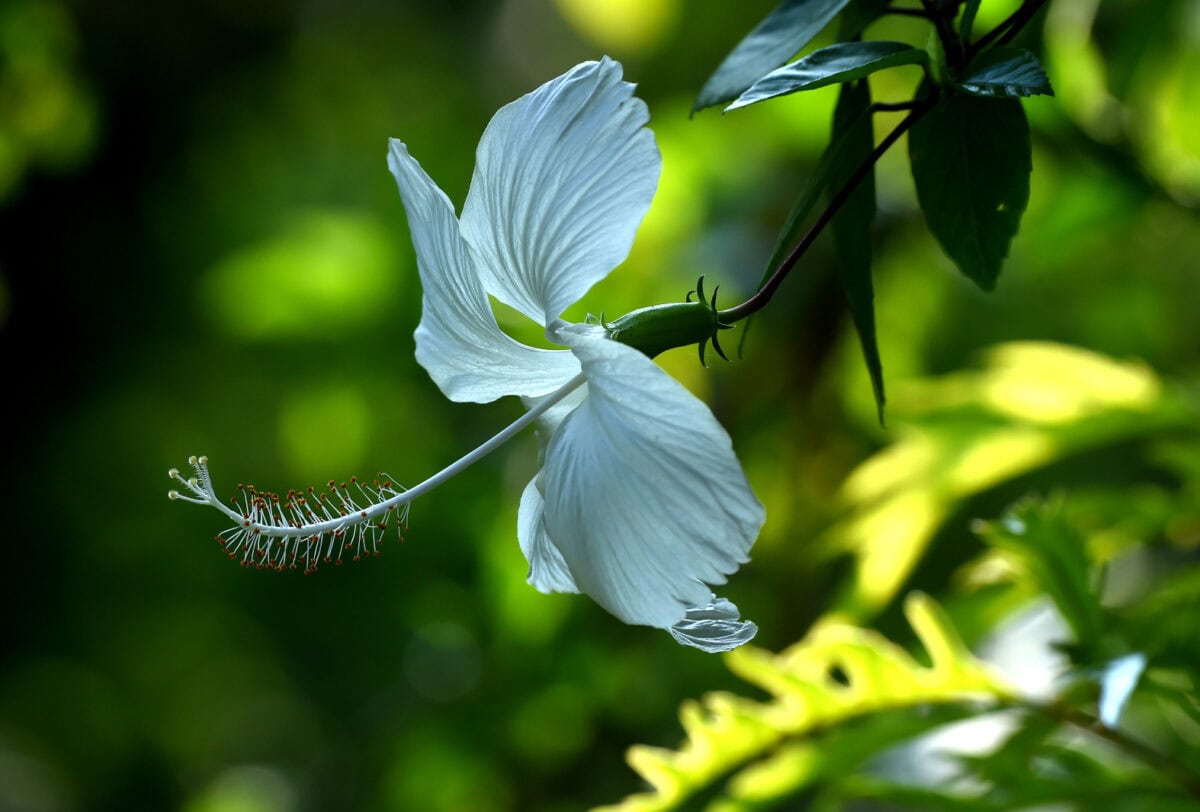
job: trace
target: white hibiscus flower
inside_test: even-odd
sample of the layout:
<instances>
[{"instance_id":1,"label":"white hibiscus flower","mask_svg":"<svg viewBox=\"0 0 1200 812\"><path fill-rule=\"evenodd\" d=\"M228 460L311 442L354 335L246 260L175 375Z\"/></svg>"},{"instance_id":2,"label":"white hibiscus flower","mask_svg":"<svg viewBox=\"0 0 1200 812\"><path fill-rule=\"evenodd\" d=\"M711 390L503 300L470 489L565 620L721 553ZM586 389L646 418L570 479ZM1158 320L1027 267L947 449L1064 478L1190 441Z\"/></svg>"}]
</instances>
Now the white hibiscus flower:
<instances>
[{"instance_id":1,"label":"white hibiscus flower","mask_svg":"<svg viewBox=\"0 0 1200 812\"><path fill-rule=\"evenodd\" d=\"M488 125L477 150L477 163L462 217L398 139L390 140L389 159L408 217L423 288L423 314L416 333L416 358L450 400L485 403L510 394L525 398L529 413L458 463L408 491L387 483L361 492L366 508L335 488L336 510L319 514L290 495L273 508L271 499L249 498L238 512L217 503L202 458L195 479L183 481L193 496L174 496L217 506L240 523L223 540L246 560L291 566L329 552L360 519L374 543L377 520L471 464L536 419L543 467L525 489L519 508L518 540L530 567L529 582L542 592L583 592L624 622L668 629L679 642L708 651L728 651L753 637L757 628L711 590L744 562L765 518L723 430L708 408L634 346L613 339L620 333L599 325L566 323L560 315L625 258L656 190L661 164L644 104L621 77L621 65L608 59L584 63L501 109ZM500 331L488 295L532 318L561 350L530 348Z\"/></svg>"},{"instance_id":2,"label":"white hibiscus flower","mask_svg":"<svg viewBox=\"0 0 1200 812\"><path fill-rule=\"evenodd\" d=\"M603 327L565 323L558 317L627 256L637 229L653 198L661 166L645 105L622 78L620 64L607 59L580 65L499 111L488 126L477 149L477 164L460 222L451 203L397 139L391 141L389 163L407 210L424 291L422 320L416 331L417 358L449 399L484 403L505 395L542 397L583 371L587 386L555 406L538 422L544 449L544 468L526 487L520 506L519 541L530 564L530 583L542 591L584 592L623 621L669 629L705 648L739 643L753 635L753 624L739 623L732 603L714 598L706 584L719 584L743 562L765 518L722 429L707 407L638 350L610 339ZM488 293L544 326L548 340L570 349L551 352L522 345L500 331L488 301ZM717 630L718 644L704 637Z\"/></svg>"}]
</instances>

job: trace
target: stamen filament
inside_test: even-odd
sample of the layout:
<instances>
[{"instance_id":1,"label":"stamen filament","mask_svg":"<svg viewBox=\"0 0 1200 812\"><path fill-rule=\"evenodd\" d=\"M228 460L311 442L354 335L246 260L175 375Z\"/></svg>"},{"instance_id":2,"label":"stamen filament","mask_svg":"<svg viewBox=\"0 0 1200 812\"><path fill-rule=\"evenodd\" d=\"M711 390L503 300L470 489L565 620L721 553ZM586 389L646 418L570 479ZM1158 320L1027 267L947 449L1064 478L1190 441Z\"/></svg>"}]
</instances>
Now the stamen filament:
<instances>
[{"instance_id":1,"label":"stamen filament","mask_svg":"<svg viewBox=\"0 0 1200 812\"><path fill-rule=\"evenodd\" d=\"M372 488L353 478L352 483L367 506L357 505L346 483L329 482L330 497L310 489L304 494L291 491L282 499L276 494L261 492L249 486L238 486L244 495L242 503L225 504L216 496L205 457L190 457L197 476L185 479L176 468L167 473L187 490L170 490L169 498L215 507L236 524L218 536L232 558L241 550L244 563L283 569L303 561L306 573L315 568L322 551L327 562L337 541L337 563L341 562L341 549L356 547L355 559L369 546L373 549L387 523L386 514L400 509L399 523L406 521L409 503L457 475L516 436L549 409L586 382L582 372L555 391L544 397L524 414L475 449L412 488L405 489L386 476ZM348 530L353 535L344 545L340 543Z\"/></svg>"}]
</instances>

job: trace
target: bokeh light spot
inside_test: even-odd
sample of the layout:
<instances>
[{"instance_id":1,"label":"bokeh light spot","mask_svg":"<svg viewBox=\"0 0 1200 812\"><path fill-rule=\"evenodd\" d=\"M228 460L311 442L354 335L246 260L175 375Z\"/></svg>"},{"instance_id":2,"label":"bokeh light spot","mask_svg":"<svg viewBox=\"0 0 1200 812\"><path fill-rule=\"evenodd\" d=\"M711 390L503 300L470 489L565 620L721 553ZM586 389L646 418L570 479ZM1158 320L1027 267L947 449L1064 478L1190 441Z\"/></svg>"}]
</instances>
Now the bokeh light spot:
<instances>
[{"instance_id":1,"label":"bokeh light spot","mask_svg":"<svg viewBox=\"0 0 1200 812\"><path fill-rule=\"evenodd\" d=\"M224 771L201 792L190 800L184 808L184 812L289 812L298 808L295 792L286 778L276 770L259 766L239 766Z\"/></svg>"},{"instance_id":2,"label":"bokeh light spot","mask_svg":"<svg viewBox=\"0 0 1200 812\"><path fill-rule=\"evenodd\" d=\"M293 394L285 403L279 424L280 446L290 466L305 481L320 482L332 477L346 477L359 470L371 435L371 413L365 398L358 388L345 384L332 384Z\"/></svg>"},{"instance_id":3,"label":"bokeh light spot","mask_svg":"<svg viewBox=\"0 0 1200 812\"><path fill-rule=\"evenodd\" d=\"M477 685L480 674L480 655L478 645L473 634L461 624L446 622L436 622L420 627L405 651L405 671L411 685L421 696L438 701L449 701L467 694Z\"/></svg>"},{"instance_id":4,"label":"bokeh light spot","mask_svg":"<svg viewBox=\"0 0 1200 812\"><path fill-rule=\"evenodd\" d=\"M1154 375L1143 367L1116 362L1082 349L1048 343L1018 342L1007 345L992 352L989 359L991 368L981 382L982 400L999 413L1030 422L1052 424L1067 423L1097 412L1113 408L1140 409L1149 406L1158 396L1159 386Z\"/></svg>"},{"instance_id":5,"label":"bokeh light spot","mask_svg":"<svg viewBox=\"0 0 1200 812\"><path fill-rule=\"evenodd\" d=\"M671 31L679 15L679 0L607 0L601 3L590 0L556 0L556 4L564 17L576 30L600 47L618 54L643 52L651 49Z\"/></svg>"},{"instance_id":6,"label":"bokeh light spot","mask_svg":"<svg viewBox=\"0 0 1200 812\"><path fill-rule=\"evenodd\" d=\"M224 332L239 339L329 339L380 321L395 307L402 271L388 231L371 216L346 212L316 211L293 216L275 235L258 244L233 252L212 269L205 280L209 313Z\"/></svg>"}]
</instances>

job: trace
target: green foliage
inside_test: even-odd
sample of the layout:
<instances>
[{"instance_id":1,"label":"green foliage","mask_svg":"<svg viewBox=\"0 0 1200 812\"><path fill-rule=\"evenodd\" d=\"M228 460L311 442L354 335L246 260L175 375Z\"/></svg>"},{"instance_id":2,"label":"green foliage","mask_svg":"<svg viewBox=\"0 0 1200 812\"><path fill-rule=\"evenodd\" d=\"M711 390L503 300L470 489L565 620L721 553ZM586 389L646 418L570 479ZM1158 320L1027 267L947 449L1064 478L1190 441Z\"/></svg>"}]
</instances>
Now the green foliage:
<instances>
[{"instance_id":1,"label":"green foliage","mask_svg":"<svg viewBox=\"0 0 1200 812\"><path fill-rule=\"evenodd\" d=\"M802 184L755 299L724 314L732 323L762 308L825 226L833 222L842 259L843 282L882 422L884 384L874 331L874 310L869 253L845 261L849 220L858 219L857 240L868 234L875 207L854 202L853 187L906 130L912 174L919 202L931 232L962 272L985 290L993 290L1029 199L1032 150L1029 127L1023 110L1012 98L1053 93L1045 73L1034 54L1007 45L1042 4L1033 0L987 34L970 42L981 2L953 3L925 3L922 10L900 10L872 0L857 0L853 4L784 2L739 44L707 82L694 109L733 99L726 112L834 84L843 87L842 104L853 83L864 83L858 92L870 100L869 77L886 68L920 65L926 75L913 99L905 102L860 106L856 112L869 117L888 108L913 111L874 150L873 136L864 143L855 133L855 148L842 153L838 138L848 131L849 113L835 121L829 149L810 180ZM929 24L923 48L895 40L860 40L868 25L890 12L923 18ZM774 68L785 55L799 51L840 11L837 43L817 49L784 67ZM800 224L815 204L815 190L831 179L829 204L805 235L796 242Z\"/></svg>"},{"instance_id":2,"label":"green foliage","mask_svg":"<svg viewBox=\"0 0 1200 812\"><path fill-rule=\"evenodd\" d=\"M756 28L752 30L722 62L705 83L693 106L693 112L734 99L762 77L801 50L846 6L849 0L783 0Z\"/></svg>"},{"instance_id":3,"label":"green foliage","mask_svg":"<svg viewBox=\"0 0 1200 812\"><path fill-rule=\"evenodd\" d=\"M1086 540L1064 515L1061 503L1031 499L1015 505L998 522L977 524L976 529L987 543L1011 556L1014 562L1055 604L1080 646L1098 647L1104 634L1106 621L1093 579L1096 575L1086 549Z\"/></svg>"},{"instance_id":4,"label":"green foliage","mask_svg":"<svg viewBox=\"0 0 1200 812\"><path fill-rule=\"evenodd\" d=\"M909 133L909 152L917 195L931 231L962 272L985 290L992 290L1028 202L1032 167L1029 127L1020 104L1010 100L987 100L965 95L946 95Z\"/></svg>"},{"instance_id":5,"label":"green foliage","mask_svg":"<svg viewBox=\"0 0 1200 812\"><path fill-rule=\"evenodd\" d=\"M879 418L882 424L885 398L882 363L878 348L874 318L874 295L871 271L871 229L876 209L876 192L874 170L873 164L832 221L831 227L838 255L838 269L871 380ZM843 84L834 116L832 139L835 143L845 139L845 146L833 155L829 181L831 193L849 183L874 148L870 111L871 98L867 82Z\"/></svg>"},{"instance_id":6,"label":"green foliage","mask_svg":"<svg viewBox=\"0 0 1200 812\"><path fill-rule=\"evenodd\" d=\"M701 704L689 703L681 709L681 720L689 738L678 751L639 747L630 750L629 762L654 788L654 793L632 796L610 810L633 812L676 809L700 789L721 781L731 802L750 804L794 793L817 782L841 775L900 740L956 714L942 714L926 720L891 721L865 737L861 731L827 748L826 736L871 714L908 709L920 716L928 705L953 706L972 701L1001 702L1011 695L1005 684L967 650L936 603L923 594L913 594L905 604L905 614L930 659L929 667L920 665L904 649L871 631L831 620L813 630L808 637L777 656L747 646L728 655L730 670L769 694L768 702L756 702L725 693L708 695Z\"/></svg>"},{"instance_id":7,"label":"green foliage","mask_svg":"<svg viewBox=\"0 0 1200 812\"><path fill-rule=\"evenodd\" d=\"M912 381L893 391L892 406L900 422L895 441L851 472L841 488L845 515L825 533L827 555L852 554L853 573L837 599L836 608L857 618L872 617L893 599L935 539L939 526L959 505L981 493L1075 455L1116 446L1144 434L1187 424L1191 413L1163 395L1161 382L1139 365L1120 363L1076 348L1023 341L991 349L982 359L981 368L927 380Z\"/></svg>"},{"instance_id":8,"label":"green foliage","mask_svg":"<svg viewBox=\"0 0 1200 812\"><path fill-rule=\"evenodd\" d=\"M1008 47L1001 47L986 52L971 65L959 87L974 95L1021 97L1043 94L1054 95L1049 81L1040 63L1034 55L1027 50Z\"/></svg>"},{"instance_id":9,"label":"green foliage","mask_svg":"<svg viewBox=\"0 0 1200 812\"><path fill-rule=\"evenodd\" d=\"M1099 809L1132 812L1145 809L1176 811L1196 809L1196 800L1183 794L1149 770L1100 758L1074 745L1062 736L1058 723L1050 716L1033 715L1022 717L1020 727L987 757L962 757L958 779L965 784L985 788L981 791L950 791L891 783L875 778L855 778L828 794L838 803L833 808L855 800L879 799L904 809L994 812L1054 805L1079 810Z\"/></svg>"},{"instance_id":10,"label":"green foliage","mask_svg":"<svg viewBox=\"0 0 1200 812\"><path fill-rule=\"evenodd\" d=\"M973 28L975 19L978 13L982 0L966 0L963 6L959 22L959 38L964 41L969 41Z\"/></svg>"},{"instance_id":11,"label":"green foliage","mask_svg":"<svg viewBox=\"0 0 1200 812\"><path fill-rule=\"evenodd\" d=\"M783 2L713 76L709 104L727 104L779 67L821 51L900 43L931 55L929 69L913 64L766 100L736 114L688 117L698 86L753 23L741 3L507 3L502 15L452 4L265 4L89 4L17 0L0 9L0 349L13 382L2 485L9 502L10 567L0 595L10 622L0 674L0 807L7 809L151 809L574 810L650 789L620 758L629 742L677 744L680 701L690 742L679 752L634 748L663 787L687 787L686 809L1182 810L1200 807L1200 591L1199 280L1200 74L1194 0L1130 3L1018 0ZM623 272L590 293L585 307L616 313L680 298L702 272L728 303L746 292L778 234L760 289L809 235L742 362L701 370L693 352L666 351L658 360L714 407L769 514L767 528L727 593L760 625L759 650L707 659L577 602L532 591L513 531L521 489L536 469L535 440L526 436L417 506L410 538L374 563L296 580L233 569L209 542L210 522L163 503L160 468L200 448L230 461L234 478L287 485L385 469L409 482L451 460L512 417L517 406L451 407L411 357L421 301L401 206L381 160L386 136L409 136L456 201L467 193L478 134L493 109L570 64L606 54L622 61L649 107L665 166L657 197ZM935 158L974 165L1005 159L1029 120L1034 159L1029 206L989 271L995 295L949 271L899 141L917 124L966 97L1018 129ZM983 694L908 703L872 667L908 686L931 672L901 613L914 590L934 596L971 650L1007 669L1006 644L1026 643L1003 700ZM995 710L1008 727L999 740L959 753L951 724ZM873 416L871 343L888 361L888 429ZM576 24L578 8L599 9L616 30L661 32L634 44ZM878 214L855 192L828 212L856 169L877 184ZM1037 611L1063 620L1049 646L1020 626ZM940 761L923 742L930 731L948 754ZM889 154L870 168L868 141Z\"/></svg>"},{"instance_id":12,"label":"green foliage","mask_svg":"<svg viewBox=\"0 0 1200 812\"><path fill-rule=\"evenodd\" d=\"M997 519L970 523L982 543L957 579L961 602L1000 608L1000 618L1037 599L1053 604L1068 633L1055 647L1060 663L1030 649L1057 680L1052 698L1028 696L973 658L925 597L909 597L904 610L935 665L954 662L962 680L920 681L915 663L871 631L846 625L844 618L874 614L908 582L940 525L979 492L1028 487L1031 472L1095 449L1118 449L1134 438L1176 437L1170 459L1200 453L1195 402L1182 400L1145 370L1068 348L1023 344L996 350L982 372L926 382L898 395L902 439L850 476L846 496L864 506L831 532L832 544L856 545L862 568L851 578L843 601L817 623L806 639L776 656L744 649L729 655L730 670L769 693L766 705L720 693L683 708L688 740L678 752L635 747L628 761L656 790L627 800L620 810L775 808L803 794L815 809L835 810L866 798L915 809L996 810L1065 803L1069 808L1186 809L1200 800L1200 709L1194 694L1200 672L1194 617L1200 582L1194 569L1146 581L1127 605L1109 605L1103 576L1131 554L1161 555L1157 539L1168 529L1197 515L1193 491L1200 478L1190 465L1159 507L1138 521L1134 541L1123 541L1129 505L1106 499L1107 511L1067 494L1021 497ZM1008 734L996 748L955 758L951 778L935 784L898 783L880 770L879 755L949 722L1004 709ZM922 722L894 713L909 701L941 706ZM981 692L982 704L958 705L971 683ZM921 681L932 693L909 692ZM1142 741L1153 730L1154 747Z\"/></svg>"},{"instance_id":13,"label":"green foliage","mask_svg":"<svg viewBox=\"0 0 1200 812\"><path fill-rule=\"evenodd\" d=\"M759 79L725 109L729 111L788 94L839 84L854 82L880 70L901 65L922 65L928 62L927 52L899 42L873 41L841 43L818 50L795 62L771 72Z\"/></svg>"}]
</instances>

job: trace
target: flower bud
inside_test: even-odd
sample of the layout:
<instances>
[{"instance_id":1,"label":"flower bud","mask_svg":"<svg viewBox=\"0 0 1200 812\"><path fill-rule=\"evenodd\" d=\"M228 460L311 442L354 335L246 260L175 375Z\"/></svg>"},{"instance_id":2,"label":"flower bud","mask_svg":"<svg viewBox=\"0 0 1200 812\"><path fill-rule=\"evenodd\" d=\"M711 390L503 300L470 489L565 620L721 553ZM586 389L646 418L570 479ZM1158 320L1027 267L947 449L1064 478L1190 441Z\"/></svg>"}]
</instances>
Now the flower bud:
<instances>
[{"instance_id":1,"label":"flower bud","mask_svg":"<svg viewBox=\"0 0 1200 812\"><path fill-rule=\"evenodd\" d=\"M668 349L702 343L712 339L722 326L714 309L710 304L700 301L691 301L650 306L633 311L613 321L604 323L611 339L636 348L651 358Z\"/></svg>"}]
</instances>

